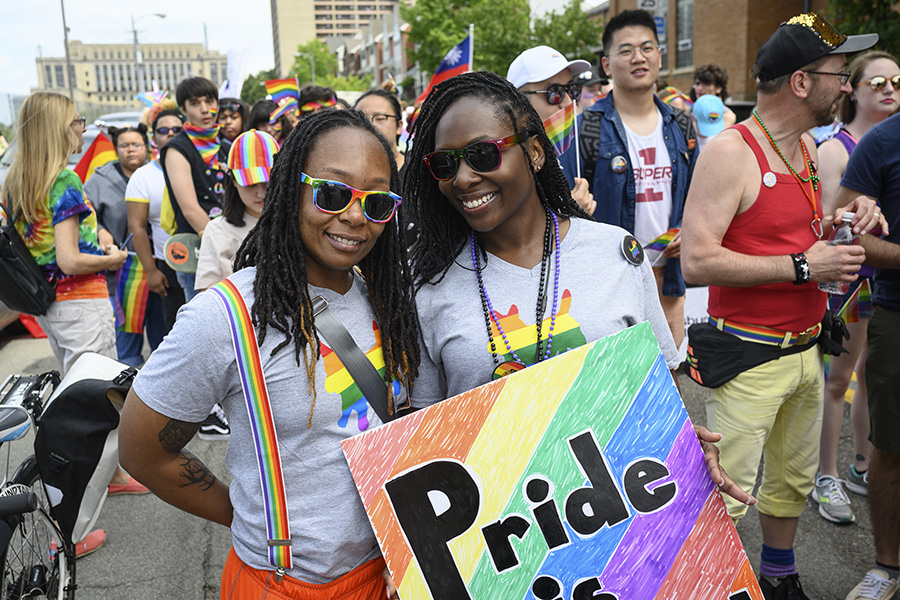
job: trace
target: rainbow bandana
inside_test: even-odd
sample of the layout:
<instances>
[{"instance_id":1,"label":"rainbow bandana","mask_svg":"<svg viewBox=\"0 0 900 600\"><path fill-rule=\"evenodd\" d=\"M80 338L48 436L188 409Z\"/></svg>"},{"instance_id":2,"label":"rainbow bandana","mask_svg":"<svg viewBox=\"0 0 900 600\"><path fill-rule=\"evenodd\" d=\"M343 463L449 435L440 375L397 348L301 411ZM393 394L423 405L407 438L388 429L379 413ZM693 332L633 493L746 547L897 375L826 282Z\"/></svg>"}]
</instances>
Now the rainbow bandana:
<instances>
[{"instance_id":1,"label":"rainbow bandana","mask_svg":"<svg viewBox=\"0 0 900 600\"><path fill-rule=\"evenodd\" d=\"M198 127L189 122L184 124L184 131L207 166L212 169L216 169L219 167L218 152L220 148L220 143L218 137L220 127L217 123L213 128L206 129Z\"/></svg>"},{"instance_id":2,"label":"rainbow bandana","mask_svg":"<svg viewBox=\"0 0 900 600\"><path fill-rule=\"evenodd\" d=\"M250 420L256 451L266 516L268 551L269 563L276 567L276 579L280 580L284 573L292 567L291 541L288 510L277 436L260 358L258 343L249 312L241 294L231 281L227 279L210 288L225 305L229 321L238 369Z\"/></svg>"},{"instance_id":3,"label":"rainbow bandana","mask_svg":"<svg viewBox=\"0 0 900 600\"><path fill-rule=\"evenodd\" d=\"M309 112L317 110L317 109L334 107L337 103L336 97L332 97L324 102L315 101L311 101L306 103L300 107L300 112Z\"/></svg>"}]
</instances>

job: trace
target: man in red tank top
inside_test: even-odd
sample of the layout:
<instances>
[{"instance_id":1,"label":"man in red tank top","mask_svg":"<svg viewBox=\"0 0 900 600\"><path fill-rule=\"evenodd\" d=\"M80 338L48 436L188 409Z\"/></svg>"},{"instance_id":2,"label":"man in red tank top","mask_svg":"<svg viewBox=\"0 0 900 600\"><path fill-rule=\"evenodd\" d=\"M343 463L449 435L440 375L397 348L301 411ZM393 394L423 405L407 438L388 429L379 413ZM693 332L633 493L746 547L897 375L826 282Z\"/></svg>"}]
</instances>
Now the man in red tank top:
<instances>
[{"instance_id":1,"label":"man in red tank top","mask_svg":"<svg viewBox=\"0 0 900 600\"><path fill-rule=\"evenodd\" d=\"M813 487L821 422L824 379L821 352L815 342L825 310L826 295L818 290L817 282L852 281L866 254L861 246L826 246L831 219L822 214L814 141L804 132L815 126L831 123L831 104L852 90L847 82L846 53L867 49L877 41L877 34L845 37L815 14L804 14L787 21L760 47L752 73L757 80L758 106L751 118L717 135L699 157L685 207L683 226L682 266L686 281L708 284L710 323L748 343L775 346L774 359L745 371L710 392L707 404L708 427L723 434L720 462L743 489L753 489L761 456L766 456L758 505L763 541L759 581L766 599L805 599L794 565L793 543L800 514ZM861 234L876 226L874 202L855 200L845 209L856 210L855 230ZM739 519L748 508L726 500L731 517Z\"/></svg>"}]
</instances>

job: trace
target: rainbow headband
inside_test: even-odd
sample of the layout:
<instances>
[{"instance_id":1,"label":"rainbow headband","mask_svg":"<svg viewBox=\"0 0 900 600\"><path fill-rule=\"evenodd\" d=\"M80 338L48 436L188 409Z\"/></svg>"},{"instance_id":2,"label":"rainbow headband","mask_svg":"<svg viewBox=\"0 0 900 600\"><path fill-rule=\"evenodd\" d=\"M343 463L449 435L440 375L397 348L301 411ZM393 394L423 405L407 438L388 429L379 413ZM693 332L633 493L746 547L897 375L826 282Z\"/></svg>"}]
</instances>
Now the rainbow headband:
<instances>
[{"instance_id":1,"label":"rainbow headband","mask_svg":"<svg viewBox=\"0 0 900 600\"><path fill-rule=\"evenodd\" d=\"M255 332L247 307L240 293L231 281L227 279L210 288L224 304L228 316L239 374L249 415L259 469L266 516L269 561L281 576L291 568L292 560L288 510L278 443Z\"/></svg>"},{"instance_id":2,"label":"rainbow headband","mask_svg":"<svg viewBox=\"0 0 900 600\"><path fill-rule=\"evenodd\" d=\"M300 107L300 112L310 112L320 108L327 108L334 107L337 103L336 97L332 97L324 102L312 101L306 103Z\"/></svg>"}]
</instances>

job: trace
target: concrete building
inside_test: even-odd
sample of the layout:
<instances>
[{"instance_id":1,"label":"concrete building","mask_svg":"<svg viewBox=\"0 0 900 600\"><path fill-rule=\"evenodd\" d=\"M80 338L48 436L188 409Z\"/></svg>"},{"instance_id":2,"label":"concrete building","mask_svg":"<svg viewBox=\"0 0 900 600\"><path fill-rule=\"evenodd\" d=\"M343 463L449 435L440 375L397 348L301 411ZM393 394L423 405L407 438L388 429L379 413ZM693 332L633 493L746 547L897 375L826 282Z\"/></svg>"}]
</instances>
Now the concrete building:
<instances>
[{"instance_id":1,"label":"concrete building","mask_svg":"<svg viewBox=\"0 0 900 600\"><path fill-rule=\"evenodd\" d=\"M201 43L181 44L139 44L139 61L135 59L134 44L85 44L72 40L69 45L71 68L70 75L74 90L74 99L81 112L90 118L99 113L140 109L144 106L133 98L138 92L152 89L155 81L160 90L169 90L173 97L177 83L188 77L201 76L208 78L218 85L226 78L227 70L226 56L216 51L207 50ZM53 90L69 95L69 80L66 76L66 57L42 57L36 59L38 75L38 90Z\"/></svg>"},{"instance_id":2,"label":"concrete building","mask_svg":"<svg viewBox=\"0 0 900 600\"><path fill-rule=\"evenodd\" d=\"M274 60L276 73L280 76L288 75L287 71L293 63L298 46L314 39L323 39L334 37L351 37L359 33L362 27L386 14L390 14L398 4L398 0L270 0L273 32Z\"/></svg>"}]
</instances>

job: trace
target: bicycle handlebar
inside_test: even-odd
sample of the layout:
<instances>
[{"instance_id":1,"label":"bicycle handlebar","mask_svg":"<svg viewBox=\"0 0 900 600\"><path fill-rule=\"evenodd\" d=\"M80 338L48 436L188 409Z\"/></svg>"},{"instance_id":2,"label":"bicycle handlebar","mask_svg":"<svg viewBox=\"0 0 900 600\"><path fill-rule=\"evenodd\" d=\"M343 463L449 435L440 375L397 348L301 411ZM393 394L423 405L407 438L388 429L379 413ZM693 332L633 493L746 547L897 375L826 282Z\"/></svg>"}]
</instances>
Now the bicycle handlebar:
<instances>
[{"instance_id":1,"label":"bicycle handlebar","mask_svg":"<svg viewBox=\"0 0 900 600\"><path fill-rule=\"evenodd\" d=\"M33 512L37 507L37 495L33 492L26 492L28 493L16 494L10 496L0 497L0 518L8 516Z\"/></svg>"}]
</instances>

